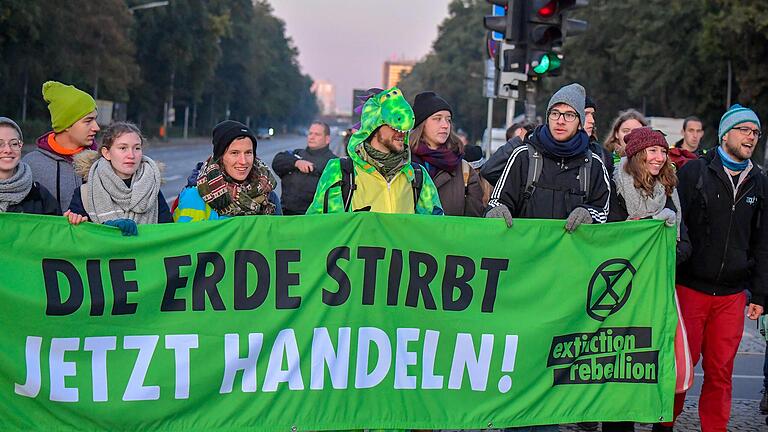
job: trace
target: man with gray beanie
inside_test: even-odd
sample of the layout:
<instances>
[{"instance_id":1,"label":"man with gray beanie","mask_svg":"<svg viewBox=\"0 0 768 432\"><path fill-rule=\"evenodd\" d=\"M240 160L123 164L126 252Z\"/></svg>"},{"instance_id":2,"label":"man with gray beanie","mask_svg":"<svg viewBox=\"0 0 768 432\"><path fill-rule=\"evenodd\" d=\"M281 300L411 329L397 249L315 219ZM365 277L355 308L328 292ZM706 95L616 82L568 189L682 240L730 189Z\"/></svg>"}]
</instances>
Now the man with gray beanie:
<instances>
[{"instance_id":1,"label":"man with gray beanie","mask_svg":"<svg viewBox=\"0 0 768 432\"><path fill-rule=\"evenodd\" d=\"M734 360L743 333L745 308L748 304L746 315L753 320L758 319L763 312L768 290L768 210L763 202L768 196L768 177L750 160L761 135L761 123L754 110L735 104L721 118L718 131L720 146L698 159L689 161L679 170L679 192L683 216L692 244L692 256L677 268L676 289L691 355L695 364L703 355L704 378L698 406L702 431L725 431L730 417ZM675 396L675 416L682 411L685 394Z\"/></svg>"},{"instance_id":2,"label":"man with gray beanie","mask_svg":"<svg viewBox=\"0 0 768 432\"><path fill-rule=\"evenodd\" d=\"M547 124L539 126L525 138L524 144L514 149L491 195L486 217L503 218L510 228L513 224L513 217L549 219L566 219L565 229L571 233L582 223L603 223L607 221L610 186L608 174L599 155L592 153L589 149L590 139L583 127L585 123L585 88L575 83L560 88L551 98L546 111Z\"/></svg>"}]
</instances>

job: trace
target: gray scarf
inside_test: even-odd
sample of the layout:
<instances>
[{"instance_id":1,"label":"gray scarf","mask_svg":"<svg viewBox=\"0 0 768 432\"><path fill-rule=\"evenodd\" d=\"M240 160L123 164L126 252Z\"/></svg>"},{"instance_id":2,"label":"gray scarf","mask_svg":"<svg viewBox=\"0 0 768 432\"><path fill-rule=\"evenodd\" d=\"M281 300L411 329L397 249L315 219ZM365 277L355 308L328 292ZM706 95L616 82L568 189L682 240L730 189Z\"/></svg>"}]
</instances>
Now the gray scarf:
<instances>
[{"instance_id":1,"label":"gray scarf","mask_svg":"<svg viewBox=\"0 0 768 432\"><path fill-rule=\"evenodd\" d=\"M154 161L144 155L138 168L132 178L130 187L116 174L109 161L101 157L90 168L87 185L88 215L92 222L101 223L109 220L125 218L133 220L138 224L158 224L158 197L161 181L160 171Z\"/></svg>"},{"instance_id":2,"label":"gray scarf","mask_svg":"<svg viewBox=\"0 0 768 432\"><path fill-rule=\"evenodd\" d=\"M665 188L661 183L657 181L654 186L653 194L649 196L643 191L635 188L633 177L624 170L627 160L624 156L615 168L614 175L614 180L616 187L616 192L624 198L625 203L628 214L627 220L631 220L642 219L655 216L665 208L667 197ZM680 225L682 217L681 207L677 189L673 189L672 198L676 211L677 238L680 239Z\"/></svg>"},{"instance_id":3,"label":"gray scarf","mask_svg":"<svg viewBox=\"0 0 768 432\"><path fill-rule=\"evenodd\" d=\"M33 183L31 168L24 162L20 162L13 176L10 179L0 180L0 213L5 213L10 205L14 205L22 202L29 193L32 187Z\"/></svg>"}]
</instances>

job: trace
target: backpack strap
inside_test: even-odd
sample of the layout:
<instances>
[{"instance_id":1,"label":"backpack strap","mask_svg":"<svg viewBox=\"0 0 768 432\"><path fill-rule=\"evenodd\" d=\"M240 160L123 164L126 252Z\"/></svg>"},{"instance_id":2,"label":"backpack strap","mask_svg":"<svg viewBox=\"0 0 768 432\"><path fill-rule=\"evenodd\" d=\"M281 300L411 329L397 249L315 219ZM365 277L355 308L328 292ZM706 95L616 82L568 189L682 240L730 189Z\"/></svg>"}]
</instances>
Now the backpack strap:
<instances>
[{"instance_id":1,"label":"backpack strap","mask_svg":"<svg viewBox=\"0 0 768 432\"><path fill-rule=\"evenodd\" d=\"M323 204L323 213L328 213L329 198L330 190L336 187L340 187L341 191L344 211L347 212L351 206L352 196L356 187L354 179L354 167L353 162L349 157L339 158L341 173L341 178L326 189Z\"/></svg>"},{"instance_id":2,"label":"backpack strap","mask_svg":"<svg viewBox=\"0 0 768 432\"><path fill-rule=\"evenodd\" d=\"M462 159L461 161L462 165L462 172L464 181L465 191L465 196L467 192L467 191L470 174L470 171L471 167L468 162Z\"/></svg>"},{"instance_id":3,"label":"backpack strap","mask_svg":"<svg viewBox=\"0 0 768 432\"><path fill-rule=\"evenodd\" d=\"M528 202L534 193L543 168L543 156L535 148L528 144L525 144L527 148L528 158L528 166L527 177L525 187L523 194L523 201L520 207L520 211L517 216L523 214L527 206Z\"/></svg>"},{"instance_id":4,"label":"backpack strap","mask_svg":"<svg viewBox=\"0 0 768 432\"><path fill-rule=\"evenodd\" d=\"M423 170L420 164L413 162L411 162L414 172L414 178L412 182L413 195L414 199L414 212L418 204L423 186L424 176Z\"/></svg>"},{"instance_id":5,"label":"backpack strap","mask_svg":"<svg viewBox=\"0 0 768 432\"><path fill-rule=\"evenodd\" d=\"M591 179L591 171L593 160L593 154L591 150L587 149L585 164L581 166L579 171L580 187L581 192L583 192L583 200L585 203L589 196Z\"/></svg>"},{"instance_id":6,"label":"backpack strap","mask_svg":"<svg viewBox=\"0 0 768 432\"><path fill-rule=\"evenodd\" d=\"M707 168L707 164L703 162L699 164L699 171L695 189L701 198L701 212L703 216L704 220L704 224L706 231L706 239L708 245L710 244L711 234L711 230L709 218L707 210L708 204L708 199L705 191L704 190L704 173Z\"/></svg>"}]
</instances>

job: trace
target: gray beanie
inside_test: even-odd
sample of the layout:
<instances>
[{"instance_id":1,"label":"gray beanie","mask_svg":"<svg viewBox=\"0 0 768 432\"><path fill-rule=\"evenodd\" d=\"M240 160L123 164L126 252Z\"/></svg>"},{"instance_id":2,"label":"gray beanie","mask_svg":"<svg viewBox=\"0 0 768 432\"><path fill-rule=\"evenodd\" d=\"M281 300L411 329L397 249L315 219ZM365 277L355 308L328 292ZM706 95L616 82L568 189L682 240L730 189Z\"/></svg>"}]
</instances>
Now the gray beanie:
<instances>
[{"instance_id":1,"label":"gray beanie","mask_svg":"<svg viewBox=\"0 0 768 432\"><path fill-rule=\"evenodd\" d=\"M22 142L23 140L23 136L22 131L18 124L11 119L9 118L0 116L0 126L4 125L8 125L12 127L18 132L19 138Z\"/></svg>"},{"instance_id":2,"label":"gray beanie","mask_svg":"<svg viewBox=\"0 0 768 432\"><path fill-rule=\"evenodd\" d=\"M585 103L586 93L584 87L577 83L573 83L559 89L550 99L547 108L547 114L551 110L554 105L561 103L567 104L575 110L579 116L581 125L585 125Z\"/></svg>"}]
</instances>

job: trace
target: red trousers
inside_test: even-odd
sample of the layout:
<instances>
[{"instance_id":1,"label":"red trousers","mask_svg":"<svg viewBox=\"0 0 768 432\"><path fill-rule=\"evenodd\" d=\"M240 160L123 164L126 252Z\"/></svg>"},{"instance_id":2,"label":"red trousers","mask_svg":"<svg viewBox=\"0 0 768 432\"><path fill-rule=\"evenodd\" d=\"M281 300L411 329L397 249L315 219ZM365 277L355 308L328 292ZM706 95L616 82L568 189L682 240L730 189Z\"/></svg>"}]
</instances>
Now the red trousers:
<instances>
[{"instance_id":1,"label":"red trousers","mask_svg":"<svg viewBox=\"0 0 768 432\"><path fill-rule=\"evenodd\" d=\"M726 432L730 415L732 392L732 375L735 357L742 337L745 316L746 294L742 293L725 296L715 296L706 294L678 284L676 287L683 319L687 332L689 347L694 365L703 357L704 380L699 401L699 412L701 432ZM675 418L682 411L685 398L685 393L675 396Z\"/></svg>"}]
</instances>

